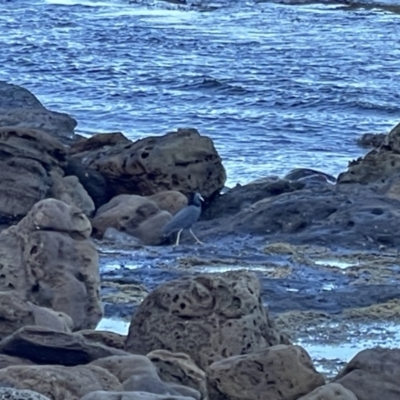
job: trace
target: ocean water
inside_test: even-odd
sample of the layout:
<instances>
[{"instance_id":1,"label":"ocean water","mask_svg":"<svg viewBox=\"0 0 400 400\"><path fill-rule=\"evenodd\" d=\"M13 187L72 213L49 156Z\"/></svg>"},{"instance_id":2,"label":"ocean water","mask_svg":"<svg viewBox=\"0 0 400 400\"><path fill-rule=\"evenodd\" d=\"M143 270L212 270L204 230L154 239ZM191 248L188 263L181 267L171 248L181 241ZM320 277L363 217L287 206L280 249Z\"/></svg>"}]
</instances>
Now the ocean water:
<instances>
[{"instance_id":1,"label":"ocean water","mask_svg":"<svg viewBox=\"0 0 400 400\"><path fill-rule=\"evenodd\" d=\"M366 152L355 144L358 137L365 132L387 132L400 118L400 43L398 39L399 14L378 6L352 7L335 2L323 3L296 0L298 4L248 0L187 0L187 4L174 4L161 0L0 0L0 79L22 85L30 90L49 108L69 113L79 121L77 132L89 135L96 132L121 131L133 140L150 135L159 135L180 127L193 127L212 138L227 170L228 186L273 174L281 175L296 167L318 168L333 175L345 170L348 161Z\"/></svg>"}]
</instances>

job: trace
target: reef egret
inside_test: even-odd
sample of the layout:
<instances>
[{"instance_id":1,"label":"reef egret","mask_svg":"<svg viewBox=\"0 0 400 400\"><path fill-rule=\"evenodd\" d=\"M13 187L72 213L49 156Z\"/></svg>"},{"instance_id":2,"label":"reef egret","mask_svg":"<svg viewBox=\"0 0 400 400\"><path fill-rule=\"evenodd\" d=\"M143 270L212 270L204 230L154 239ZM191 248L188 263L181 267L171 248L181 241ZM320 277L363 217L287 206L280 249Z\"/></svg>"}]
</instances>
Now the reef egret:
<instances>
[{"instance_id":1,"label":"reef egret","mask_svg":"<svg viewBox=\"0 0 400 400\"><path fill-rule=\"evenodd\" d=\"M201 201L205 201L204 200L200 193L193 193L189 199L188 205L179 211L165 226L162 230L163 236L170 236L173 232L178 232L177 239L175 245L179 245L180 236L183 230L184 229L188 229L198 244L203 244L196 236L193 232L191 228L193 224L197 221L200 216L201 212Z\"/></svg>"}]
</instances>

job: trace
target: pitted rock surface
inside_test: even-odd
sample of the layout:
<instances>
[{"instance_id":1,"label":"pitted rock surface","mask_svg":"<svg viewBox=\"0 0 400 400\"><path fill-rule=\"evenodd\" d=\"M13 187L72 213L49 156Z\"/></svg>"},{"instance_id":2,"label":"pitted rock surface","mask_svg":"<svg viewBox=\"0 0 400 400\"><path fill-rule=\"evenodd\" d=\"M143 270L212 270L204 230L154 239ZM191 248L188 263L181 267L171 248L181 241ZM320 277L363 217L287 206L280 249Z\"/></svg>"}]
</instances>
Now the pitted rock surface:
<instances>
[{"instance_id":1,"label":"pitted rock surface","mask_svg":"<svg viewBox=\"0 0 400 400\"><path fill-rule=\"evenodd\" d=\"M296 400L301 396L324 384L324 377L316 371L311 359L305 350L298 346L278 345L248 354L232 357L213 363L206 371L208 377L210 398L214 400L262 400L266 399L275 400Z\"/></svg>"},{"instance_id":2,"label":"pitted rock surface","mask_svg":"<svg viewBox=\"0 0 400 400\"><path fill-rule=\"evenodd\" d=\"M238 184L233 188L229 190L224 194L216 197L204 211L201 217L202 220L209 220L224 217L230 217L242 211L247 209L255 203L266 198L272 197L283 193L295 191L304 188L305 185L302 183L285 179L281 179L274 177L266 177L251 182L245 185Z\"/></svg>"},{"instance_id":3,"label":"pitted rock surface","mask_svg":"<svg viewBox=\"0 0 400 400\"><path fill-rule=\"evenodd\" d=\"M58 168L65 163L66 154L61 142L42 131L30 129L0 127L0 224L7 224L19 220L28 213L35 203L46 197L52 181L50 171Z\"/></svg>"},{"instance_id":4,"label":"pitted rock surface","mask_svg":"<svg viewBox=\"0 0 400 400\"><path fill-rule=\"evenodd\" d=\"M389 247L400 247L400 233L397 227L400 223L400 215L398 211L400 206L400 201L381 192L382 188L369 185L350 184L346 185L336 185L326 184L326 187L298 190L263 199L255 203L233 216L209 221L201 221L196 224L196 233L205 241L217 240L221 238L234 237L249 235L263 237L264 239L295 244L310 244L331 247L339 246L346 248L378 248L382 245Z\"/></svg>"},{"instance_id":5,"label":"pitted rock surface","mask_svg":"<svg viewBox=\"0 0 400 400\"><path fill-rule=\"evenodd\" d=\"M113 228L131 235L138 239L143 243L147 245L154 245L159 244L163 239L161 230L172 217L170 213L159 208L156 203L145 197L134 195L120 195L115 197L108 203L100 207L92 221L94 236L102 238L108 227Z\"/></svg>"},{"instance_id":6,"label":"pitted rock surface","mask_svg":"<svg viewBox=\"0 0 400 400\"><path fill-rule=\"evenodd\" d=\"M347 389L343 386L337 383L331 383L317 388L310 393L298 399L299 400L358 400L353 392Z\"/></svg>"},{"instance_id":7,"label":"pitted rock surface","mask_svg":"<svg viewBox=\"0 0 400 400\"><path fill-rule=\"evenodd\" d=\"M47 196L53 198L60 200L71 206L73 206L81 210L86 215L89 217L93 215L95 209L95 205L92 199L88 194L76 176L69 176L63 177L57 173L51 173L52 181L52 185Z\"/></svg>"},{"instance_id":8,"label":"pitted rock surface","mask_svg":"<svg viewBox=\"0 0 400 400\"><path fill-rule=\"evenodd\" d=\"M60 138L67 141L72 139L74 135L74 130L77 124L76 120L71 117L67 114L48 110L42 104L33 94L26 89L18 85L10 84L4 81L0 81L0 127L31 128L43 130L49 134Z\"/></svg>"},{"instance_id":9,"label":"pitted rock surface","mask_svg":"<svg viewBox=\"0 0 400 400\"><path fill-rule=\"evenodd\" d=\"M377 347L361 351L355 356L337 376L334 381L341 384L355 394L358 400L373 400L377 399L394 400L400 398L400 383L398 378L400 371L400 349L393 349Z\"/></svg>"},{"instance_id":10,"label":"pitted rock surface","mask_svg":"<svg viewBox=\"0 0 400 400\"><path fill-rule=\"evenodd\" d=\"M86 339L80 334L63 332L36 326L24 326L0 342L0 351L11 356L23 357L32 361L38 364L55 364L67 366L73 366L85 364L101 358L117 355L130 355L123 351L92 342Z\"/></svg>"},{"instance_id":11,"label":"pitted rock surface","mask_svg":"<svg viewBox=\"0 0 400 400\"><path fill-rule=\"evenodd\" d=\"M147 354L147 356L152 362L156 366L158 374L163 381L172 382L192 388L198 391L201 395L201 399L208 399L208 393L206 377L205 372L198 367L190 357L189 355L182 353L175 353L165 350L155 350Z\"/></svg>"},{"instance_id":12,"label":"pitted rock surface","mask_svg":"<svg viewBox=\"0 0 400 400\"><path fill-rule=\"evenodd\" d=\"M94 328L102 317L102 310L99 291L100 283L98 264L98 254L94 245L89 239L91 231L91 225L87 218L80 210L55 199L46 199L36 204L24 219L17 225L0 232L0 290L5 291L15 289L28 300L37 305L51 308L56 311L64 312L72 318L75 329Z\"/></svg>"},{"instance_id":13,"label":"pitted rock surface","mask_svg":"<svg viewBox=\"0 0 400 400\"><path fill-rule=\"evenodd\" d=\"M152 350L161 349L188 354L200 368L204 368L215 361L234 355L249 353L273 345L281 343L282 339L272 320L270 320L261 301L259 281L255 275L247 272L230 272L222 274L206 274L174 280L161 285L148 295L132 318L125 350L139 354L146 354Z\"/></svg>"},{"instance_id":14,"label":"pitted rock surface","mask_svg":"<svg viewBox=\"0 0 400 400\"><path fill-rule=\"evenodd\" d=\"M33 391L29 390L20 390L12 388L4 387L0 387L0 399L3 400L50 400L49 398L43 395Z\"/></svg>"},{"instance_id":15,"label":"pitted rock surface","mask_svg":"<svg viewBox=\"0 0 400 400\"><path fill-rule=\"evenodd\" d=\"M171 132L159 137L149 137L132 143L119 135L115 144L110 146L110 135L105 139L99 137L100 147L96 142L96 137L91 138L91 146L83 144L73 149L73 159L80 160L103 175L110 184L112 192L116 194L135 194L147 196L166 190L175 190L187 195L191 192L197 191L207 198L211 197L222 189L226 180L226 174L220 158L210 138L200 135L196 129L179 129L175 132ZM87 150L90 146L94 150ZM107 146L103 145L105 140Z\"/></svg>"},{"instance_id":16,"label":"pitted rock surface","mask_svg":"<svg viewBox=\"0 0 400 400\"><path fill-rule=\"evenodd\" d=\"M68 331L69 329L65 324L62 317L55 315L54 311L47 308L37 306L25 300L22 294L14 290L0 291L0 340L6 337L26 325L36 325L60 330L61 331Z\"/></svg>"},{"instance_id":17,"label":"pitted rock surface","mask_svg":"<svg viewBox=\"0 0 400 400\"><path fill-rule=\"evenodd\" d=\"M71 367L67 367L56 365L44 365L42 366L13 366L6 368L0 370L0 382L4 380L12 385L17 389L24 389L33 390L53 400L59 399L78 400L87 394L98 390L113 391L122 391L122 387L116 378L105 370L101 368L91 365Z\"/></svg>"}]
</instances>

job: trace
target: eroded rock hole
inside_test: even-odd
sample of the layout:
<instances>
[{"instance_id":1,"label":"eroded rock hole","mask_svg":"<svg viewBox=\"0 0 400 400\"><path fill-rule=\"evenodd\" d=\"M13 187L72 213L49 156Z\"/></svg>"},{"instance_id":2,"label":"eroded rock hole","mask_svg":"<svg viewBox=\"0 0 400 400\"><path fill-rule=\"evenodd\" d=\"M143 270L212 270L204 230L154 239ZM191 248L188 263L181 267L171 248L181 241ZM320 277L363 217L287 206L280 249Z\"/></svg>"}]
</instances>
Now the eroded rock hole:
<instances>
[{"instance_id":1,"label":"eroded rock hole","mask_svg":"<svg viewBox=\"0 0 400 400\"><path fill-rule=\"evenodd\" d=\"M381 208L373 208L371 211L372 214L375 215L380 215L384 214L384 210Z\"/></svg>"}]
</instances>

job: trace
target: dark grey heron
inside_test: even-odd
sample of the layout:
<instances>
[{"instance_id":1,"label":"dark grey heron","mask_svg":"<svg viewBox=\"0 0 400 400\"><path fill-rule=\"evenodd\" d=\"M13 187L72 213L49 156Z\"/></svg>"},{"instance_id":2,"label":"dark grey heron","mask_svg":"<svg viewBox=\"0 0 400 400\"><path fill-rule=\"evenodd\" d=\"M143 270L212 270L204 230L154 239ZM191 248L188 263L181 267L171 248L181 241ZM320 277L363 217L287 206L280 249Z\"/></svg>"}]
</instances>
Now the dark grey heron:
<instances>
[{"instance_id":1,"label":"dark grey heron","mask_svg":"<svg viewBox=\"0 0 400 400\"><path fill-rule=\"evenodd\" d=\"M198 193L193 193L189 199L188 205L179 211L165 226L162 230L163 236L170 236L173 232L178 232L177 239L175 245L179 245L180 236L184 228L185 229L189 229L189 231L198 244L204 244L196 236L193 232L191 228L193 224L197 221L201 214L201 201L204 201L203 197Z\"/></svg>"}]
</instances>

